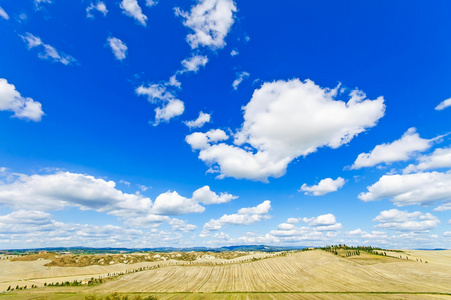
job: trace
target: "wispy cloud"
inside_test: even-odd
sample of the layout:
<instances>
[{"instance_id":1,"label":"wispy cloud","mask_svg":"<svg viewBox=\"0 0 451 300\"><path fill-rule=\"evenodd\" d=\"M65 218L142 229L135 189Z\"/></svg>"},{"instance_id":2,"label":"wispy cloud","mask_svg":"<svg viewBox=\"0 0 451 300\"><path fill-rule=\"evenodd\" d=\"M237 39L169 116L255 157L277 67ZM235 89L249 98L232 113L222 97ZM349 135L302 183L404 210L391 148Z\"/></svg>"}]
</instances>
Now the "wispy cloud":
<instances>
[{"instance_id":1,"label":"wispy cloud","mask_svg":"<svg viewBox=\"0 0 451 300\"><path fill-rule=\"evenodd\" d=\"M29 49L36 48L41 49L38 53L38 57L44 60L48 60L61 63L65 65L68 65L77 63L77 60L73 57L55 49L54 47L48 44L43 43L41 39L37 37L30 33L26 33L23 37L21 34L21 37L26 44Z\"/></svg>"}]
</instances>

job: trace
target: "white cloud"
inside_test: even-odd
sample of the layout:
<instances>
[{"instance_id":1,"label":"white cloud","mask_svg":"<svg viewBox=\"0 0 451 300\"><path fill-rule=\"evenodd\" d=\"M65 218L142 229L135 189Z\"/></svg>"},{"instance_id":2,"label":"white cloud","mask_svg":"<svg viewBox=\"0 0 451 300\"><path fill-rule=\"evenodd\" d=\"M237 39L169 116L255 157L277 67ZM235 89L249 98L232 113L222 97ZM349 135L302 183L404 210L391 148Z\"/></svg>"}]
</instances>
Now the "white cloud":
<instances>
[{"instance_id":1,"label":"white cloud","mask_svg":"<svg viewBox=\"0 0 451 300\"><path fill-rule=\"evenodd\" d=\"M182 66L185 68L179 73L189 72L193 72L197 73L200 67L204 67L207 63L209 59L205 56L199 55L194 55L189 58L182 61Z\"/></svg>"},{"instance_id":2,"label":"white cloud","mask_svg":"<svg viewBox=\"0 0 451 300\"><path fill-rule=\"evenodd\" d=\"M302 221L309 224L311 226L327 226L336 224L336 219L334 215L329 213L330 214L321 215L317 217L307 218L303 218Z\"/></svg>"},{"instance_id":3,"label":"white cloud","mask_svg":"<svg viewBox=\"0 0 451 300\"><path fill-rule=\"evenodd\" d=\"M296 243L301 242L314 242L321 245L326 244L330 239L338 236L340 228L342 230L342 224L336 222L335 216L332 214L325 214L317 217L307 218L289 218L286 223L282 223L278 225L278 229L270 231L268 235L271 236L276 237L282 242ZM309 225L308 227L297 227L293 224L297 223L301 220Z\"/></svg>"},{"instance_id":4,"label":"white cloud","mask_svg":"<svg viewBox=\"0 0 451 300\"><path fill-rule=\"evenodd\" d=\"M230 54L232 57L235 56L239 55L239 52L237 50L233 49Z\"/></svg>"},{"instance_id":5,"label":"white cloud","mask_svg":"<svg viewBox=\"0 0 451 300\"><path fill-rule=\"evenodd\" d=\"M55 174L43 175L34 174L30 176L22 174L12 182L0 185L0 203L4 205L20 209L35 210L57 210L66 207L77 207L83 210L87 210L91 209L101 212L106 212L113 215L126 218L144 214L149 212L152 204L150 199L139 194L127 194L115 188L116 184L112 181L107 181L87 175L67 172L60 172Z\"/></svg>"},{"instance_id":6,"label":"white cloud","mask_svg":"<svg viewBox=\"0 0 451 300\"><path fill-rule=\"evenodd\" d=\"M223 140L227 140L228 139L228 135L222 130L218 129L213 129L205 133L197 132L195 132L187 136L186 136L185 140L192 148L193 149L202 149L207 148L211 146L210 143L215 143Z\"/></svg>"},{"instance_id":7,"label":"white cloud","mask_svg":"<svg viewBox=\"0 0 451 300\"><path fill-rule=\"evenodd\" d=\"M288 223L282 223L278 225L278 229L281 230L291 230L295 229L295 228L294 224Z\"/></svg>"},{"instance_id":8,"label":"white cloud","mask_svg":"<svg viewBox=\"0 0 451 300\"><path fill-rule=\"evenodd\" d=\"M288 218L287 221L287 223L291 224L295 224L299 222L300 220L300 218Z\"/></svg>"},{"instance_id":9,"label":"white cloud","mask_svg":"<svg viewBox=\"0 0 451 300\"><path fill-rule=\"evenodd\" d=\"M14 117L31 120L36 122L41 120L41 119L44 114L41 103L33 100L32 98L26 97L22 97L13 84L9 84L6 79L0 77L0 110L6 111L10 111L14 112Z\"/></svg>"},{"instance_id":10,"label":"white cloud","mask_svg":"<svg viewBox=\"0 0 451 300\"><path fill-rule=\"evenodd\" d=\"M159 123L163 121L167 122L171 119L184 113L184 104L182 100L176 99L175 92L168 90L168 85L172 86L170 82L165 84L150 84L147 88L142 85L135 90L138 95L144 95L148 97L149 102L154 103L161 103L163 107L157 107L155 110L155 119L154 126L158 125Z\"/></svg>"},{"instance_id":11,"label":"white cloud","mask_svg":"<svg viewBox=\"0 0 451 300\"><path fill-rule=\"evenodd\" d=\"M39 211L20 210L0 217L0 246L3 248L12 248L23 247L25 240L28 247L68 246L79 245L81 244L90 247L104 247L106 243L112 247L135 247L140 248L158 245L161 246L168 246L168 243L178 243L182 237L181 233L160 231L153 229L149 232L131 228L124 228L120 226L106 225L100 226L84 224L64 223L53 220L51 215L45 212ZM177 226L177 220L173 223Z\"/></svg>"},{"instance_id":12,"label":"white cloud","mask_svg":"<svg viewBox=\"0 0 451 300\"><path fill-rule=\"evenodd\" d=\"M212 219L204 225L200 237L209 237L209 231L213 231L221 229L223 225L227 224L234 225L247 225L267 219L271 217L267 214L271 208L270 201L266 200L260 204L255 207L243 208L239 209L237 214L225 214L218 219Z\"/></svg>"},{"instance_id":13,"label":"white cloud","mask_svg":"<svg viewBox=\"0 0 451 300\"><path fill-rule=\"evenodd\" d=\"M153 0L146 0L146 6L148 7L152 7L158 4L158 2Z\"/></svg>"},{"instance_id":14,"label":"white cloud","mask_svg":"<svg viewBox=\"0 0 451 300\"><path fill-rule=\"evenodd\" d=\"M138 0L123 0L120 4L120 8L123 9L124 14L137 20L141 25L146 26L147 16L145 16L142 12L142 10L137 1Z\"/></svg>"},{"instance_id":15,"label":"white cloud","mask_svg":"<svg viewBox=\"0 0 451 300\"><path fill-rule=\"evenodd\" d=\"M9 16L4 9L0 6L0 17L4 18L5 20L9 20Z\"/></svg>"},{"instance_id":16,"label":"white cloud","mask_svg":"<svg viewBox=\"0 0 451 300\"><path fill-rule=\"evenodd\" d=\"M238 87L243 80L249 77L250 74L248 72L244 72L244 71L242 72L237 74L237 78L233 81L232 86L235 91L236 89L237 91Z\"/></svg>"},{"instance_id":17,"label":"white cloud","mask_svg":"<svg viewBox=\"0 0 451 300\"><path fill-rule=\"evenodd\" d=\"M192 128L200 128L206 123L210 122L211 120L211 115L207 113L200 112L198 118L195 120L183 122L191 129Z\"/></svg>"},{"instance_id":18,"label":"white cloud","mask_svg":"<svg viewBox=\"0 0 451 300\"><path fill-rule=\"evenodd\" d=\"M154 206L152 208L152 213L156 214L167 215L178 215L192 213L202 213L205 209L203 206L199 205L196 200L187 198L180 195L175 191L173 192L168 191L168 192L159 195L155 200Z\"/></svg>"},{"instance_id":19,"label":"white cloud","mask_svg":"<svg viewBox=\"0 0 451 300\"><path fill-rule=\"evenodd\" d=\"M401 211L397 209L393 209L389 210L383 211L372 221L375 221L380 223L374 227L381 228L399 231L426 231L437 227L440 222L438 218L428 213L425 214L418 211L410 213L406 211Z\"/></svg>"},{"instance_id":20,"label":"white cloud","mask_svg":"<svg viewBox=\"0 0 451 300\"><path fill-rule=\"evenodd\" d=\"M414 153L424 151L430 148L435 139L422 139L416 131L416 128L409 128L400 139L388 144L377 145L370 153L363 153L359 154L351 169L359 169L363 167L371 167L381 163L389 164L393 162L401 161L405 161L411 158Z\"/></svg>"},{"instance_id":21,"label":"white cloud","mask_svg":"<svg viewBox=\"0 0 451 300\"><path fill-rule=\"evenodd\" d=\"M92 1L91 3L86 9L86 13L88 18L94 18L94 16L91 12L92 10L96 10L103 14L105 17L108 11L104 2L100 1L98 1L95 5Z\"/></svg>"},{"instance_id":22,"label":"white cloud","mask_svg":"<svg viewBox=\"0 0 451 300\"><path fill-rule=\"evenodd\" d=\"M444 110L446 108L451 106L451 98L450 98L448 99L447 99L443 101L435 107L435 110Z\"/></svg>"},{"instance_id":23,"label":"white cloud","mask_svg":"<svg viewBox=\"0 0 451 300\"><path fill-rule=\"evenodd\" d=\"M413 172L422 171L432 169L447 168L451 168L451 148L439 148L435 149L433 153L429 155L425 155L418 158L417 161L419 162L417 165L411 164L402 171L406 174Z\"/></svg>"},{"instance_id":24,"label":"white cloud","mask_svg":"<svg viewBox=\"0 0 451 300\"><path fill-rule=\"evenodd\" d=\"M244 214L257 215L261 215L268 214L270 209L271 209L271 205L269 200L265 200L265 201L255 207L243 208L242 208L238 210L238 214Z\"/></svg>"},{"instance_id":25,"label":"white cloud","mask_svg":"<svg viewBox=\"0 0 451 300\"><path fill-rule=\"evenodd\" d=\"M447 231L443 233L443 236L447 237L451 237L451 231Z\"/></svg>"},{"instance_id":26,"label":"white cloud","mask_svg":"<svg viewBox=\"0 0 451 300\"><path fill-rule=\"evenodd\" d=\"M396 206L415 205L431 205L438 201L451 202L451 173L429 172L399 175L384 175L376 183L371 186L367 187L368 192L359 194L358 198L366 202L379 200L389 198Z\"/></svg>"},{"instance_id":27,"label":"white cloud","mask_svg":"<svg viewBox=\"0 0 451 300\"><path fill-rule=\"evenodd\" d=\"M199 0L197 5L192 7L190 12L184 12L177 8L175 10L176 15L183 17L185 19L183 24L195 32L188 35L186 39L192 49L198 48L200 46L204 46L213 49L218 49L223 48L226 44L224 40L234 22L234 13L237 9L233 0Z\"/></svg>"},{"instance_id":28,"label":"white cloud","mask_svg":"<svg viewBox=\"0 0 451 300\"><path fill-rule=\"evenodd\" d=\"M189 224L185 221L179 219L173 218L169 223L174 231L180 231L187 232L195 230L197 227L197 226L190 224Z\"/></svg>"},{"instance_id":29,"label":"white cloud","mask_svg":"<svg viewBox=\"0 0 451 300\"><path fill-rule=\"evenodd\" d=\"M122 60L126 58L128 48L125 43L124 43L119 39L115 37L109 37L107 40L110 47L114 55L118 60Z\"/></svg>"},{"instance_id":30,"label":"white cloud","mask_svg":"<svg viewBox=\"0 0 451 300\"><path fill-rule=\"evenodd\" d=\"M236 199L239 197L226 193L221 193L218 196L215 192L211 191L209 186L205 186L203 187L198 189L194 192L193 193L193 199L198 202L209 205L210 204L218 204L225 203L229 202L234 199Z\"/></svg>"},{"instance_id":31,"label":"white cloud","mask_svg":"<svg viewBox=\"0 0 451 300\"><path fill-rule=\"evenodd\" d=\"M335 180L334 180L330 178L326 178L322 180L317 184L319 185L308 186L304 183L301 187L299 191L304 191L306 196L307 195L321 196L331 192L334 192L341 188L345 184L345 180L343 178L339 177Z\"/></svg>"},{"instance_id":32,"label":"white cloud","mask_svg":"<svg viewBox=\"0 0 451 300\"><path fill-rule=\"evenodd\" d=\"M170 100L162 107L157 107L155 110L156 114L154 126L158 125L161 121L167 122L171 119L178 116L182 115L184 111L184 104L181 100L175 99L171 100Z\"/></svg>"},{"instance_id":33,"label":"white cloud","mask_svg":"<svg viewBox=\"0 0 451 300\"><path fill-rule=\"evenodd\" d=\"M222 143L194 149L200 149L199 158L212 167L209 171L216 171L220 173L219 178L228 177L267 181L268 177L279 177L283 176L289 163L299 156L306 156L321 147L337 148L349 142L360 133L371 127L375 126L377 122L384 114L385 107L383 96L373 100L368 100L363 92L355 90L350 93L351 98L347 102L336 100L337 89L321 88L310 80L302 82L297 79L287 81L279 81L263 84L260 89L255 90L251 100L244 108L244 122L241 128L235 135L235 146ZM247 146L246 150L238 146ZM249 150L249 146L254 149Z\"/></svg>"},{"instance_id":34,"label":"white cloud","mask_svg":"<svg viewBox=\"0 0 451 300\"><path fill-rule=\"evenodd\" d=\"M176 75L172 75L174 76L171 76L169 81L168 84L168 85L173 86L179 88L181 88L181 82L177 80L177 79Z\"/></svg>"},{"instance_id":35,"label":"white cloud","mask_svg":"<svg viewBox=\"0 0 451 300\"><path fill-rule=\"evenodd\" d=\"M169 222L172 220L170 217L162 215L150 214L148 214L144 216L139 216L127 219L126 219L124 223L129 226L131 226L143 228L156 228L160 226L163 222Z\"/></svg>"},{"instance_id":36,"label":"white cloud","mask_svg":"<svg viewBox=\"0 0 451 300\"><path fill-rule=\"evenodd\" d=\"M207 231L213 231L218 230L222 228L222 225L220 221L218 220L212 219L204 225L203 229Z\"/></svg>"},{"instance_id":37,"label":"white cloud","mask_svg":"<svg viewBox=\"0 0 451 300\"><path fill-rule=\"evenodd\" d=\"M40 4L45 3L51 4L52 2L53 4L52 0L34 0L35 5L36 9L36 10L40 10L42 7L42 5Z\"/></svg>"},{"instance_id":38,"label":"white cloud","mask_svg":"<svg viewBox=\"0 0 451 300\"><path fill-rule=\"evenodd\" d=\"M73 57L57 50L53 47L47 44L43 43L41 39L37 37L30 33L26 33L25 36L20 36L27 45L28 49L31 49L37 47L42 50L38 53L38 57L45 60L50 60L55 62L59 62L65 65L74 64L78 61Z\"/></svg>"}]
</instances>

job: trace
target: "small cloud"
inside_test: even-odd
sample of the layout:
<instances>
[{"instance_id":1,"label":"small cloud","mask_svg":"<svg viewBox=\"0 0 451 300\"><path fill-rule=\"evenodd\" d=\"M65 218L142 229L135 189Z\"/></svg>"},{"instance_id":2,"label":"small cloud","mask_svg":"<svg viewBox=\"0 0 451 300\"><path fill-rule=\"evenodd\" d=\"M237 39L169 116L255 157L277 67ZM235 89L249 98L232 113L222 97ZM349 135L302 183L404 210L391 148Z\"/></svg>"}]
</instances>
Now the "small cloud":
<instances>
[{"instance_id":1,"label":"small cloud","mask_svg":"<svg viewBox=\"0 0 451 300\"><path fill-rule=\"evenodd\" d=\"M182 64L184 68L180 73L191 72L198 72L198 71L200 67L204 67L208 61L208 58L205 56L198 55L194 55L190 58L182 60Z\"/></svg>"},{"instance_id":2,"label":"small cloud","mask_svg":"<svg viewBox=\"0 0 451 300\"><path fill-rule=\"evenodd\" d=\"M59 62L65 65L74 64L78 61L73 57L57 50L53 46L43 43L41 39L37 37L30 33L26 33L24 36L20 36L27 45L28 49L38 48L42 50L38 53L38 57L45 60L50 60L55 62Z\"/></svg>"},{"instance_id":3,"label":"small cloud","mask_svg":"<svg viewBox=\"0 0 451 300\"><path fill-rule=\"evenodd\" d=\"M184 12L179 9L181 8L175 8L175 14L185 19L183 24L195 32L189 35L185 38L193 50L200 46L204 46L213 49L218 49L223 48L226 44L224 40L234 22L234 14L237 10L237 9L233 0L210 0L208 1L199 1L198 4L192 7L190 12Z\"/></svg>"},{"instance_id":4,"label":"small cloud","mask_svg":"<svg viewBox=\"0 0 451 300\"><path fill-rule=\"evenodd\" d=\"M146 5L147 7L151 7L157 5L158 3L157 1L151 0L146 0Z\"/></svg>"},{"instance_id":5,"label":"small cloud","mask_svg":"<svg viewBox=\"0 0 451 300\"><path fill-rule=\"evenodd\" d=\"M237 90L238 87L243 80L249 77L250 74L247 72L242 72L238 74L237 73L237 78L233 81L232 85L234 90Z\"/></svg>"},{"instance_id":6,"label":"small cloud","mask_svg":"<svg viewBox=\"0 0 451 300\"><path fill-rule=\"evenodd\" d=\"M7 111L14 111L14 117L25 119L37 122L40 121L44 113L42 110L42 106L40 102L35 101L31 98L27 97L22 97L13 84L9 84L6 79L0 78L0 110Z\"/></svg>"},{"instance_id":7,"label":"small cloud","mask_svg":"<svg viewBox=\"0 0 451 300\"><path fill-rule=\"evenodd\" d=\"M168 85L178 88L181 88L181 82L177 80L177 79L176 75L172 75L174 76L171 76L169 80Z\"/></svg>"},{"instance_id":8,"label":"small cloud","mask_svg":"<svg viewBox=\"0 0 451 300\"><path fill-rule=\"evenodd\" d=\"M120 8L123 9L123 13L128 16L133 18L138 21L141 25L146 26L147 16L144 15L141 8L138 4L137 0L123 0L120 4Z\"/></svg>"},{"instance_id":9,"label":"small cloud","mask_svg":"<svg viewBox=\"0 0 451 300\"><path fill-rule=\"evenodd\" d=\"M301 187L299 191L304 191L306 196L307 195L321 196L331 192L334 192L341 188L345 184L345 180L343 178L339 177L335 180L328 178L324 179L319 182L318 185L308 186L304 183Z\"/></svg>"},{"instance_id":10,"label":"small cloud","mask_svg":"<svg viewBox=\"0 0 451 300\"><path fill-rule=\"evenodd\" d=\"M90 18L94 18L94 16L91 12L92 10L96 10L103 14L105 17L108 11L104 2L100 1L95 4L91 2L91 3L86 9L87 17Z\"/></svg>"},{"instance_id":11,"label":"small cloud","mask_svg":"<svg viewBox=\"0 0 451 300\"><path fill-rule=\"evenodd\" d=\"M218 204L225 203L229 202L234 199L236 199L239 197L226 193L221 193L218 196L215 192L211 191L209 186L205 186L201 188L200 188L194 192L193 191L193 196L192 198L198 202L209 205L210 204Z\"/></svg>"},{"instance_id":12,"label":"small cloud","mask_svg":"<svg viewBox=\"0 0 451 300\"><path fill-rule=\"evenodd\" d=\"M446 108L451 106L451 98L449 98L443 101L435 107L435 110L444 110Z\"/></svg>"},{"instance_id":13,"label":"small cloud","mask_svg":"<svg viewBox=\"0 0 451 300\"><path fill-rule=\"evenodd\" d=\"M230 54L232 57L235 56L239 55L239 52L237 50L233 49Z\"/></svg>"},{"instance_id":14,"label":"small cloud","mask_svg":"<svg viewBox=\"0 0 451 300\"><path fill-rule=\"evenodd\" d=\"M206 123L210 122L211 118L211 115L206 113L200 112L198 118L195 120L185 122L185 123L190 129L193 128L199 128L203 126Z\"/></svg>"},{"instance_id":15,"label":"small cloud","mask_svg":"<svg viewBox=\"0 0 451 300\"><path fill-rule=\"evenodd\" d=\"M124 43L119 39L114 37L110 37L107 39L109 46L110 46L112 51L116 58L117 59L122 61L122 60L126 58L128 48L125 43Z\"/></svg>"},{"instance_id":16,"label":"small cloud","mask_svg":"<svg viewBox=\"0 0 451 300\"><path fill-rule=\"evenodd\" d=\"M40 4L45 3L51 4L52 2L53 4L52 0L34 0L36 10L40 10L42 7L42 5Z\"/></svg>"}]
</instances>

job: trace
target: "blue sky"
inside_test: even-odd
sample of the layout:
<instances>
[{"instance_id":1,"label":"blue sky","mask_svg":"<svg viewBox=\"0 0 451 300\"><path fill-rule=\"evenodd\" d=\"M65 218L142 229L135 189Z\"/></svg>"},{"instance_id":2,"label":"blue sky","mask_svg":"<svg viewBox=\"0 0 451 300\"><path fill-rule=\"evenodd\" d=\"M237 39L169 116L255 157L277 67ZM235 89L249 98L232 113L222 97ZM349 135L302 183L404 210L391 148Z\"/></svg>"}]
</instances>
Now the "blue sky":
<instances>
[{"instance_id":1,"label":"blue sky","mask_svg":"<svg viewBox=\"0 0 451 300\"><path fill-rule=\"evenodd\" d=\"M0 1L0 248L22 248L60 246L158 247L217 246L237 244L299 245L362 244L394 248L451 248L451 57L450 1L435 1L433 6L425 1L278 1L189 0L185 1L118 0L88 1L34 0Z\"/></svg>"}]
</instances>

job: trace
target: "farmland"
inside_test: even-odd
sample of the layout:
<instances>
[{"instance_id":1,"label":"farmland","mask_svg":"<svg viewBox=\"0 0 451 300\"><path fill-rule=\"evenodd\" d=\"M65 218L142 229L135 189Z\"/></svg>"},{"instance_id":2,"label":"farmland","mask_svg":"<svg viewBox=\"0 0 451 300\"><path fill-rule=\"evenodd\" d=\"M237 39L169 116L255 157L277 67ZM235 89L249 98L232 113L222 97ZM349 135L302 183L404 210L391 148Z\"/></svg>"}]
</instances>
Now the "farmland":
<instances>
[{"instance_id":1,"label":"farmland","mask_svg":"<svg viewBox=\"0 0 451 300\"><path fill-rule=\"evenodd\" d=\"M128 295L130 300L137 295L154 295L160 299L354 299L451 299L451 251L422 251L418 250L388 251L384 254L365 252L351 256L343 250L336 254L321 250L275 253L228 253L226 257L216 257L212 254L199 253L184 260L171 258L171 254L177 258L177 253L166 254L167 260L130 262L132 255L128 256L127 263L119 262L118 257L112 257L118 262L113 264L82 266L54 266L51 259L25 260L14 261L6 260L0 261L0 286L4 291L6 286L28 285L28 289L4 293L0 299L83 299L88 295L105 295L117 292L121 295ZM101 284L77 286L41 287L52 282L67 282L86 279L90 277L102 277L106 280ZM40 286L30 290L31 285ZM95 261L103 260L97 256Z\"/></svg>"}]
</instances>

